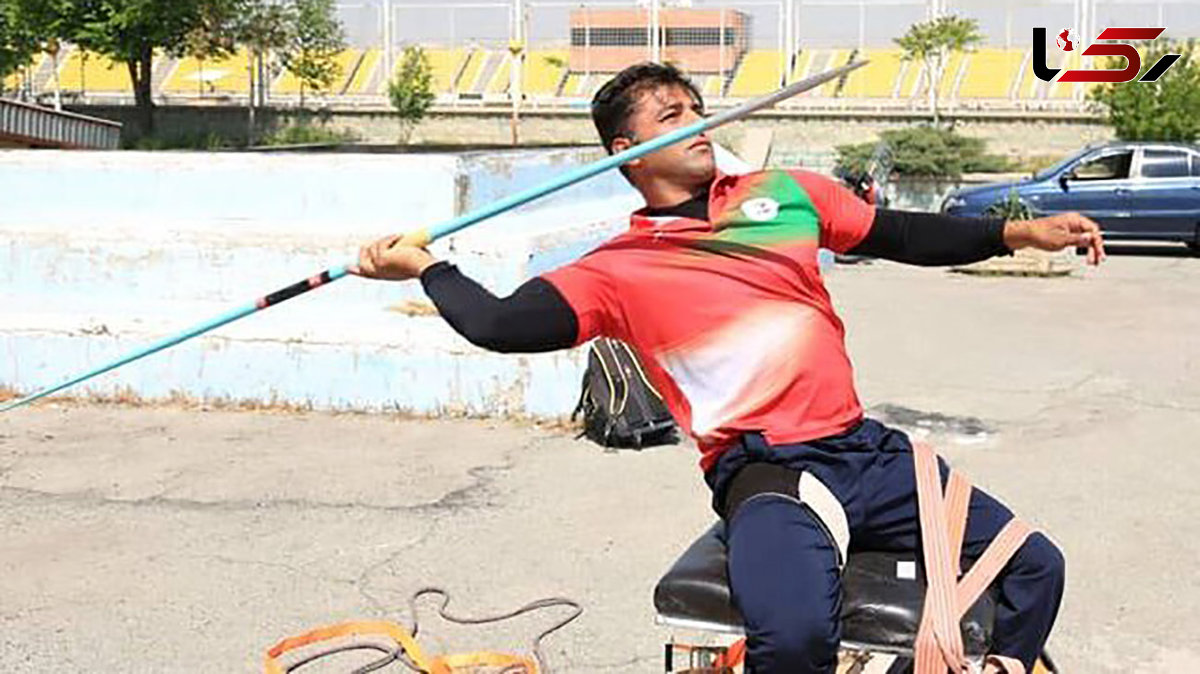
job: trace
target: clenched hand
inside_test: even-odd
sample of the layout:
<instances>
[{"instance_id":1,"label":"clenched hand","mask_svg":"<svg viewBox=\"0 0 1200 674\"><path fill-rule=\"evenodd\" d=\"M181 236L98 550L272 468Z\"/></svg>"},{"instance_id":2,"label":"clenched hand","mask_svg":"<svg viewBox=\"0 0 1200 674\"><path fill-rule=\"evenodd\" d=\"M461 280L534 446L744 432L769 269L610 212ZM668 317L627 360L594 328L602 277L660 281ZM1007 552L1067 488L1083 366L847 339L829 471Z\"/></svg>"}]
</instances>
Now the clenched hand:
<instances>
[{"instance_id":1,"label":"clenched hand","mask_svg":"<svg viewBox=\"0 0 1200 674\"><path fill-rule=\"evenodd\" d=\"M402 243L405 235L394 235L383 238L364 246L360 250L358 264L349 269L350 273L369 278L388 280L406 280L419 277L423 270L438 261L424 248Z\"/></svg>"},{"instance_id":2,"label":"clenched hand","mask_svg":"<svg viewBox=\"0 0 1200 674\"><path fill-rule=\"evenodd\" d=\"M1057 251L1069 247L1086 248L1088 264L1097 265L1106 259L1102 233L1097 223L1083 215L1071 212L1025 221L1010 221L1005 224L1004 241L1009 248L1016 250L1020 248L1031 247L1047 251Z\"/></svg>"}]
</instances>

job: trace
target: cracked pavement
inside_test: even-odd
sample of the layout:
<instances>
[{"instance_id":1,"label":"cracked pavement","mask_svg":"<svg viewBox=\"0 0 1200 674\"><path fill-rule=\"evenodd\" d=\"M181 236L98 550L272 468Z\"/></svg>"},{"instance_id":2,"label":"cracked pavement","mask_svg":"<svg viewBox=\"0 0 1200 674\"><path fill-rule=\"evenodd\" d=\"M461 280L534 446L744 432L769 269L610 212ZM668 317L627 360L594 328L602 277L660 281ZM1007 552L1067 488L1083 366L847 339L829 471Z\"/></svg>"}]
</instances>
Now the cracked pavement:
<instances>
[{"instance_id":1,"label":"cracked pavement","mask_svg":"<svg viewBox=\"0 0 1200 674\"><path fill-rule=\"evenodd\" d=\"M551 665L559 672L658 672L666 629L653 626L652 589L660 574L712 520L694 449L687 446L611 454L554 428L479 420L412 420L380 415L263 413L45 404L0 417L0 671L259 672L263 651L280 639L326 624L368 616L407 620L409 595L431 584L449 590L453 615L480 616L505 612L541 597L566 596L583 603L585 614L543 644ZM863 402L872 412L931 440L964 472L1062 544L1068 560L1068 590L1050 649L1065 672L1191 671L1200 660L1200 630L1193 625L1200 594L1200 522L1200 451L1200 258L1116 255L1102 268L1072 279L976 278L879 262L838 268L829 275L830 290L844 318ZM430 651L520 650L567 611L559 608L492 626L463 628L436 618L436 599L421 600L421 641Z\"/></svg>"}]
</instances>

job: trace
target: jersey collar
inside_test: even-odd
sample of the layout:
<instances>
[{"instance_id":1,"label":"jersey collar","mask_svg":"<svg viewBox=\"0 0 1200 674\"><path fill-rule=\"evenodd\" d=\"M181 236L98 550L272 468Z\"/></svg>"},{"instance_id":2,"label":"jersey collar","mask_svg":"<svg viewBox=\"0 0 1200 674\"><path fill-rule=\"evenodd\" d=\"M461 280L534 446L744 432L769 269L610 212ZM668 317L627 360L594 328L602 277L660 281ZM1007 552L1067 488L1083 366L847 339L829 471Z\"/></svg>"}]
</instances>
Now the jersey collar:
<instances>
[{"instance_id":1,"label":"jersey collar","mask_svg":"<svg viewBox=\"0 0 1200 674\"><path fill-rule=\"evenodd\" d=\"M713 182L710 186L709 195L709 222L689 218L673 216L648 216L643 213L644 208L633 212L630 217L630 231L645 232L675 232L699 230L712 230L713 204L716 199L723 197L725 192L732 183L736 182L739 176L725 173L716 170Z\"/></svg>"}]
</instances>

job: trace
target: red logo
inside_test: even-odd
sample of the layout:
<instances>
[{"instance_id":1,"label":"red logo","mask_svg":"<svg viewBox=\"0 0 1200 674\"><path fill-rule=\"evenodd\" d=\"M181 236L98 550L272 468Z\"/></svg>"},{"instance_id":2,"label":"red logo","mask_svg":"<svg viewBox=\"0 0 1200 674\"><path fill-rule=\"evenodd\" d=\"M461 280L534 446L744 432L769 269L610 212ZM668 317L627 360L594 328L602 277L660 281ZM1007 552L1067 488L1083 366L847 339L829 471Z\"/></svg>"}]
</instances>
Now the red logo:
<instances>
[{"instance_id":1,"label":"red logo","mask_svg":"<svg viewBox=\"0 0 1200 674\"><path fill-rule=\"evenodd\" d=\"M1074 41L1072 37L1070 29L1066 29L1057 35L1057 46L1064 51L1072 51L1074 48Z\"/></svg>"},{"instance_id":2,"label":"red logo","mask_svg":"<svg viewBox=\"0 0 1200 674\"><path fill-rule=\"evenodd\" d=\"M1096 83L1120 83L1133 81L1136 77L1140 82L1152 82L1158 79L1180 58L1180 54L1165 54L1141 78L1137 77L1141 67L1141 56L1133 45L1116 42L1105 43L1093 43L1080 53L1084 56L1118 56L1126 59L1126 67L1122 69L1080 69L1066 70L1057 81L1063 83L1091 82ZM1042 27L1033 27L1034 51L1032 65L1035 75L1044 81L1051 82L1060 69L1046 67L1046 29ZM1098 35L1097 40L1154 40L1164 32L1166 28L1106 28ZM1064 51L1072 51L1078 41L1070 29L1066 29L1057 35L1057 46Z\"/></svg>"}]
</instances>

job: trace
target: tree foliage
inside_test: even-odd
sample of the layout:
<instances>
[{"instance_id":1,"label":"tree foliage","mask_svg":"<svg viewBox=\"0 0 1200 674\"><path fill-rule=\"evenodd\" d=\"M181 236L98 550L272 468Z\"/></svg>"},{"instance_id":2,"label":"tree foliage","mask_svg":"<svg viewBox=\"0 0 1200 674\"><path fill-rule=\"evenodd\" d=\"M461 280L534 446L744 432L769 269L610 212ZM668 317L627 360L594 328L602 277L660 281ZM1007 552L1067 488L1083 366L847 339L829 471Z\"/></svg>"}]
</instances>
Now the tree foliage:
<instances>
[{"instance_id":1,"label":"tree foliage","mask_svg":"<svg viewBox=\"0 0 1200 674\"><path fill-rule=\"evenodd\" d=\"M200 56L216 55L232 47L221 31L234 5L233 0L172 0L168 3L157 0L75 0L73 41L83 48L107 56L113 61L125 63L130 75L143 134L153 133L153 102L151 96L151 82L155 52L161 52L174 56L189 54Z\"/></svg>"},{"instance_id":2,"label":"tree foliage","mask_svg":"<svg viewBox=\"0 0 1200 674\"><path fill-rule=\"evenodd\" d=\"M949 129L927 126L885 130L880 135L882 140L887 143L892 153L893 171L896 175L956 179L966 172L994 172L1009 169L1008 162L1004 157L987 154L985 142L981 139L963 136ZM878 143L869 143L837 146L837 168L841 170L862 172Z\"/></svg>"},{"instance_id":3,"label":"tree foliage","mask_svg":"<svg viewBox=\"0 0 1200 674\"><path fill-rule=\"evenodd\" d=\"M302 82L302 91L328 89L341 73L336 57L345 47L345 37L332 0L92 0L0 0L0 78L30 63L38 51L57 54L59 42L72 42L87 52L100 54L127 66L144 135L153 132L152 74L155 59L161 56L211 58L227 56L241 46L260 59L275 57Z\"/></svg>"},{"instance_id":4,"label":"tree foliage","mask_svg":"<svg viewBox=\"0 0 1200 674\"><path fill-rule=\"evenodd\" d=\"M908 61L918 61L923 63L927 77L930 110L935 126L940 120L938 98L939 85L944 74L947 61L952 53L968 51L983 39L976 20L947 15L930 20L913 24L905 35L894 40L902 51L902 59Z\"/></svg>"},{"instance_id":5,"label":"tree foliage","mask_svg":"<svg viewBox=\"0 0 1200 674\"><path fill-rule=\"evenodd\" d=\"M334 0L293 0L294 28L287 37L287 44L280 54L282 63L301 83L301 104L302 108L305 89L319 91L328 90L341 73L341 68L336 59L337 55L346 48L345 34L342 25L336 15Z\"/></svg>"},{"instance_id":6,"label":"tree foliage","mask_svg":"<svg viewBox=\"0 0 1200 674\"><path fill-rule=\"evenodd\" d=\"M0 79L31 64L38 53L47 53L56 59L62 42L70 40L74 33L74 0L0 0Z\"/></svg>"},{"instance_id":7,"label":"tree foliage","mask_svg":"<svg viewBox=\"0 0 1200 674\"><path fill-rule=\"evenodd\" d=\"M31 45L18 20L17 3L13 0L0 0L0 88L3 88L3 80L31 62L36 51Z\"/></svg>"},{"instance_id":8,"label":"tree foliage","mask_svg":"<svg viewBox=\"0 0 1200 674\"><path fill-rule=\"evenodd\" d=\"M1103 108L1107 121L1121 140L1147 140L1195 142L1200 136L1200 51L1195 40L1178 41L1157 40L1135 44L1142 58L1139 78L1163 56L1170 53L1182 55L1155 83L1134 81L1101 85L1090 93L1089 97ZM1106 68L1124 68L1126 63L1124 58L1110 58Z\"/></svg>"},{"instance_id":9,"label":"tree foliage","mask_svg":"<svg viewBox=\"0 0 1200 674\"><path fill-rule=\"evenodd\" d=\"M389 98L399 117L404 137L424 117L435 99L432 83L432 70L426 54L420 47L405 47L396 77L389 82L388 87Z\"/></svg>"}]
</instances>

